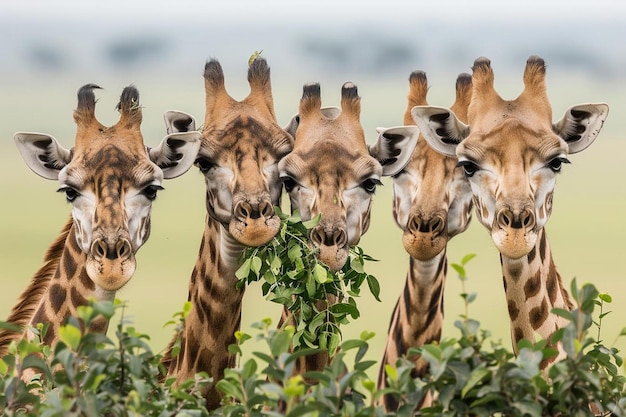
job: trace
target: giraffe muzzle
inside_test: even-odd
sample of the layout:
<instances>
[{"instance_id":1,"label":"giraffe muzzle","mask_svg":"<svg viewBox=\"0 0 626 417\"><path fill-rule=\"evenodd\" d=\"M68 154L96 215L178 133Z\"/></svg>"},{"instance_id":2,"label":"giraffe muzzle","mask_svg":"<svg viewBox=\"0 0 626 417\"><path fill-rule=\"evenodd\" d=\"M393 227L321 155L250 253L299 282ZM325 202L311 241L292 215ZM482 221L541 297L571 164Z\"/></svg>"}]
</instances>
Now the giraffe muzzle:
<instances>
[{"instance_id":1,"label":"giraffe muzzle","mask_svg":"<svg viewBox=\"0 0 626 417\"><path fill-rule=\"evenodd\" d=\"M527 208L519 210L514 210L506 207L498 211L491 233L492 239L496 246L503 256L513 259L518 259L527 255L534 246L537 238L537 234L535 216L533 211Z\"/></svg>"},{"instance_id":2,"label":"giraffe muzzle","mask_svg":"<svg viewBox=\"0 0 626 417\"><path fill-rule=\"evenodd\" d=\"M93 241L87 260L87 273L94 283L103 289L109 291L117 291L127 283L133 276L136 268L136 263L134 253L131 245L128 239L120 238L113 242L108 241L103 238L99 238Z\"/></svg>"},{"instance_id":3,"label":"giraffe muzzle","mask_svg":"<svg viewBox=\"0 0 626 417\"><path fill-rule=\"evenodd\" d=\"M445 249L448 240L447 225L446 217L441 214L435 214L429 217L424 216L420 214L412 214L409 219L402 239L404 248L411 257L423 261L431 260Z\"/></svg>"},{"instance_id":4,"label":"giraffe muzzle","mask_svg":"<svg viewBox=\"0 0 626 417\"><path fill-rule=\"evenodd\" d=\"M235 203L233 211L233 216L229 224L229 231L235 239L247 246L259 246L264 244L271 240L278 232L280 228L280 219L275 214L272 204L268 201L262 201L255 204L245 200Z\"/></svg>"},{"instance_id":5,"label":"giraffe muzzle","mask_svg":"<svg viewBox=\"0 0 626 417\"><path fill-rule=\"evenodd\" d=\"M333 228L327 229L321 224L311 230L310 235L310 240L315 246L319 248L319 259L333 271L338 271L343 267L348 257L349 248L348 245L348 235L344 228Z\"/></svg>"}]
</instances>

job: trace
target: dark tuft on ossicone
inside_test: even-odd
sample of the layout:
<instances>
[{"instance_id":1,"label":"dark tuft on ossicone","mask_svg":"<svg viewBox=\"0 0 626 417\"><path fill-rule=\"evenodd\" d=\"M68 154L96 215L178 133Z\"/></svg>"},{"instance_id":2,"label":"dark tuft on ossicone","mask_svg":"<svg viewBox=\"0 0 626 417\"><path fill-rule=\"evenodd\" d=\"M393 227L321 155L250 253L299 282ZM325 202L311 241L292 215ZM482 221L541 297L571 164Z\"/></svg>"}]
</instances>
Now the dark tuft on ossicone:
<instances>
[{"instance_id":1,"label":"dark tuft on ossicone","mask_svg":"<svg viewBox=\"0 0 626 417\"><path fill-rule=\"evenodd\" d=\"M79 89L78 94L78 109L82 110L86 110L92 113L95 109L95 101L96 103L95 95L93 91L95 89L100 89L102 88L95 84L86 84Z\"/></svg>"},{"instance_id":2,"label":"dark tuft on ossicone","mask_svg":"<svg viewBox=\"0 0 626 417\"><path fill-rule=\"evenodd\" d=\"M223 70L220 63L216 59L212 59L207 61L205 65L204 76L205 80L209 81L215 85L219 85L224 83L224 75Z\"/></svg>"}]
</instances>

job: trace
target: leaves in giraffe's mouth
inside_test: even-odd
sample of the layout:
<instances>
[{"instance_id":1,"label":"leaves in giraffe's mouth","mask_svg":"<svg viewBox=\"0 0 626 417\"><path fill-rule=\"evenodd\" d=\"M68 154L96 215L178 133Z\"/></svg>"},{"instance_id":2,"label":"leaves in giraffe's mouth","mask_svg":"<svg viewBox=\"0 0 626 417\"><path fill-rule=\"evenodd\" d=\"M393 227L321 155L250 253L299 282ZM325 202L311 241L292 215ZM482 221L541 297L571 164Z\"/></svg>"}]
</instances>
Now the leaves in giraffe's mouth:
<instances>
[{"instance_id":1,"label":"leaves in giraffe's mouth","mask_svg":"<svg viewBox=\"0 0 626 417\"><path fill-rule=\"evenodd\" d=\"M364 265L366 261L376 261L357 246L351 248L348 261L340 271L333 272L316 257L319 250L310 245L308 236L309 230L316 226L320 220L319 216L303 222L298 212L288 215L275 206L275 212L281 220L280 232L267 244L257 247L249 247L244 251L236 276L239 280L238 288L256 281L262 281L262 290L267 299L284 306L287 316L282 325L294 325L295 329L292 339L293 350L308 348L321 349L333 354L341 341L341 333L339 325L348 323L352 319L357 319L360 315L355 298L359 296L362 284L366 281L372 295L379 301L380 287L377 278L365 272Z\"/></svg>"}]
</instances>

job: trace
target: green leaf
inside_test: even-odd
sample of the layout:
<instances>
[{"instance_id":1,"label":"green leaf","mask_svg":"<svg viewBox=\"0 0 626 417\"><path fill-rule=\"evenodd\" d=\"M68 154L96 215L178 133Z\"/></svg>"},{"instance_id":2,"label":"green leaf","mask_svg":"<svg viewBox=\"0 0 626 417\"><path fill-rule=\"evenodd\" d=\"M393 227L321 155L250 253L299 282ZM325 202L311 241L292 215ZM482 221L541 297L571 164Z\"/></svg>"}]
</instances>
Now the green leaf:
<instances>
[{"instance_id":1,"label":"green leaf","mask_svg":"<svg viewBox=\"0 0 626 417\"><path fill-rule=\"evenodd\" d=\"M464 278L466 277L466 273L465 268L461 265L455 263L451 263L450 265L457 273L460 278Z\"/></svg>"},{"instance_id":2,"label":"green leaf","mask_svg":"<svg viewBox=\"0 0 626 417\"><path fill-rule=\"evenodd\" d=\"M334 314L349 314L353 319L357 319L360 315L359 311L354 305L347 303L338 303L330 306L329 310Z\"/></svg>"},{"instance_id":3,"label":"green leaf","mask_svg":"<svg viewBox=\"0 0 626 417\"><path fill-rule=\"evenodd\" d=\"M316 216L311 219L307 221L302 222L302 223L307 230L309 230L313 228L318 225L321 218L321 213L318 213Z\"/></svg>"},{"instance_id":4,"label":"green leaf","mask_svg":"<svg viewBox=\"0 0 626 417\"><path fill-rule=\"evenodd\" d=\"M465 265L471 260L475 257L476 257L476 254L471 253L466 255L461 259L461 265Z\"/></svg>"},{"instance_id":5,"label":"green leaf","mask_svg":"<svg viewBox=\"0 0 626 417\"><path fill-rule=\"evenodd\" d=\"M318 263L317 262L314 266L313 271L313 275L315 279L318 283L323 284L329 281L328 273L327 271L322 264Z\"/></svg>"},{"instance_id":6,"label":"green leaf","mask_svg":"<svg viewBox=\"0 0 626 417\"><path fill-rule=\"evenodd\" d=\"M602 293L604 294L599 294L598 297L603 301L607 303L611 303L612 301L612 297L608 294L606 294Z\"/></svg>"},{"instance_id":7,"label":"green leaf","mask_svg":"<svg viewBox=\"0 0 626 417\"><path fill-rule=\"evenodd\" d=\"M255 360L253 359L248 359L250 360L246 361L243 367L242 377L245 379L248 379L253 377L257 369L257 364Z\"/></svg>"},{"instance_id":8,"label":"green leaf","mask_svg":"<svg viewBox=\"0 0 626 417\"><path fill-rule=\"evenodd\" d=\"M350 263L350 267L354 270L359 273L364 273L364 265L362 260L358 257L355 257L351 259Z\"/></svg>"},{"instance_id":9,"label":"green leaf","mask_svg":"<svg viewBox=\"0 0 626 417\"><path fill-rule=\"evenodd\" d=\"M242 391L240 387L229 381L225 379L221 379L223 380L218 381L216 385L217 389L221 391L225 396L230 397L242 403L245 399Z\"/></svg>"},{"instance_id":10,"label":"green leaf","mask_svg":"<svg viewBox=\"0 0 626 417\"><path fill-rule=\"evenodd\" d=\"M250 268L255 274L258 278L262 265L262 261L258 256L254 256L251 261L251 265Z\"/></svg>"},{"instance_id":11,"label":"green leaf","mask_svg":"<svg viewBox=\"0 0 626 417\"><path fill-rule=\"evenodd\" d=\"M70 325L64 325L59 330L59 338L74 351L77 351L81 341L81 333L80 329Z\"/></svg>"},{"instance_id":12,"label":"green leaf","mask_svg":"<svg viewBox=\"0 0 626 417\"><path fill-rule=\"evenodd\" d=\"M260 56L263 51L264 50L259 50L261 51L256 51L250 56L248 60L248 64L249 66Z\"/></svg>"},{"instance_id":13,"label":"green leaf","mask_svg":"<svg viewBox=\"0 0 626 417\"><path fill-rule=\"evenodd\" d=\"M490 375L490 370L483 368L476 368L471 374L469 379L463 388L460 396L464 399L468 392L484 379Z\"/></svg>"},{"instance_id":14,"label":"green leaf","mask_svg":"<svg viewBox=\"0 0 626 417\"><path fill-rule=\"evenodd\" d=\"M377 301L381 302L381 299L379 298L380 292L380 285L378 281L375 277L371 275L367 275L367 281L369 289L372 295Z\"/></svg>"},{"instance_id":15,"label":"green leaf","mask_svg":"<svg viewBox=\"0 0 626 417\"><path fill-rule=\"evenodd\" d=\"M235 273L235 275L239 280L243 280L249 277L251 266L251 259L247 258L242 264Z\"/></svg>"}]
</instances>

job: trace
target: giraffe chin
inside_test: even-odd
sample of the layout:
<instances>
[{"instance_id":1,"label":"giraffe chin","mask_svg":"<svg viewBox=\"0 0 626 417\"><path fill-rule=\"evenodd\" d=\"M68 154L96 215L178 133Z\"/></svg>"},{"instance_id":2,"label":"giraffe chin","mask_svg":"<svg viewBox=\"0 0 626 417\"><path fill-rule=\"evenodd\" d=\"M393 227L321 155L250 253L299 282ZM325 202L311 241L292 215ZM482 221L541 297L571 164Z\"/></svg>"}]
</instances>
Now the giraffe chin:
<instances>
[{"instance_id":1,"label":"giraffe chin","mask_svg":"<svg viewBox=\"0 0 626 417\"><path fill-rule=\"evenodd\" d=\"M280 220L277 215L269 218L261 217L256 219L246 218L245 221L234 220L229 223L229 232L236 240L245 245L253 247L262 245L270 241L278 232L280 228Z\"/></svg>"},{"instance_id":2,"label":"giraffe chin","mask_svg":"<svg viewBox=\"0 0 626 417\"><path fill-rule=\"evenodd\" d=\"M404 232L402 240L403 244L406 251L411 257L421 261L429 261L441 253L445 249L447 241L447 237L440 234L434 238L432 233L416 233Z\"/></svg>"},{"instance_id":3,"label":"giraffe chin","mask_svg":"<svg viewBox=\"0 0 626 417\"><path fill-rule=\"evenodd\" d=\"M341 247L341 248L336 245L328 246L323 245L319 246L318 245L319 251L318 259L326 265L334 272L341 270L345 264L348 258L348 252L349 252L347 247Z\"/></svg>"},{"instance_id":4,"label":"giraffe chin","mask_svg":"<svg viewBox=\"0 0 626 417\"><path fill-rule=\"evenodd\" d=\"M503 256L512 259L518 259L527 255L532 250L536 243L537 237L537 233L534 231L526 231L523 229L504 228L493 231L491 235L494 242L497 248Z\"/></svg>"},{"instance_id":5,"label":"giraffe chin","mask_svg":"<svg viewBox=\"0 0 626 417\"><path fill-rule=\"evenodd\" d=\"M97 286L106 291L116 291L123 287L133 276L136 268L136 265L134 257L113 261L108 259L98 260L90 257L87 261L86 266L86 270L88 275Z\"/></svg>"}]
</instances>

